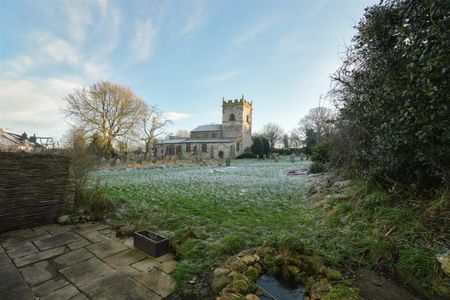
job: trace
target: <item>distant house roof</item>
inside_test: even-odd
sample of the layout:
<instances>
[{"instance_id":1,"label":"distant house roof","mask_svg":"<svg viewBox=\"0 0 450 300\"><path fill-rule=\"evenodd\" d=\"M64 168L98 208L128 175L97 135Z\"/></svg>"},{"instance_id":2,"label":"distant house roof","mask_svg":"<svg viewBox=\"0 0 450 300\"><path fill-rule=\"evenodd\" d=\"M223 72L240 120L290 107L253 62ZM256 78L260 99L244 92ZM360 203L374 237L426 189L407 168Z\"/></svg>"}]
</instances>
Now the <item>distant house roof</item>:
<instances>
[{"instance_id":1,"label":"distant house roof","mask_svg":"<svg viewBox=\"0 0 450 300\"><path fill-rule=\"evenodd\" d=\"M218 131L222 130L222 125L220 124L213 124L209 125L201 125L192 130L191 132L195 132L212 131Z\"/></svg>"},{"instance_id":2,"label":"distant house roof","mask_svg":"<svg viewBox=\"0 0 450 300\"><path fill-rule=\"evenodd\" d=\"M236 140L234 139L188 139L183 142L185 143L228 143L233 142Z\"/></svg>"}]
</instances>

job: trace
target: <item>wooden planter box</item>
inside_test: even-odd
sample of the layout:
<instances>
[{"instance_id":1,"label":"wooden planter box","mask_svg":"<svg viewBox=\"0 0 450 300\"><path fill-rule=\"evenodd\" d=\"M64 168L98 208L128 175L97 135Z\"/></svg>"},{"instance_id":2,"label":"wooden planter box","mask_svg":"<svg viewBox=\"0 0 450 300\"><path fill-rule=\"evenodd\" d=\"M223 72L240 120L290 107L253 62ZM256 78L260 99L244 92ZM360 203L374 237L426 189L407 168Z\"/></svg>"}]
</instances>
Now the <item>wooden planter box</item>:
<instances>
[{"instance_id":1,"label":"wooden planter box","mask_svg":"<svg viewBox=\"0 0 450 300\"><path fill-rule=\"evenodd\" d=\"M165 238L147 230L141 230L143 231L138 231L134 233L134 246L138 249L143 251L149 254L154 257L158 257L163 255L169 252L169 240Z\"/></svg>"}]
</instances>

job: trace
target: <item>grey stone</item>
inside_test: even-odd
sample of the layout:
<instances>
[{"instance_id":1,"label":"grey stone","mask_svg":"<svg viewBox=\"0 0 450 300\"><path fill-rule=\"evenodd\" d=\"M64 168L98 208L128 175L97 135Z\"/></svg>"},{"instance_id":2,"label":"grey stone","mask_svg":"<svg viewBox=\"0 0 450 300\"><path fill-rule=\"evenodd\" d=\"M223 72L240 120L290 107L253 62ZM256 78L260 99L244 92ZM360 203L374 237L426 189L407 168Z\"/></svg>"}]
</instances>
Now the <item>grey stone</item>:
<instances>
[{"instance_id":1,"label":"grey stone","mask_svg":"<svg viewBox=\"0 0 450 300\"><path fill-rule=\"evenodd\" d=\"M91 244L89 241L82 239L84 240L82 240L68 244L69 249L74 250L87 246Z\"/></svg>"},{"instance_id":2,"label":"grey stone","mask_svg":"<svg viewBox=\"0 0 450 300\"><path fill-rule=\"evenodd\" d=\"M129 249L118 254L111 256L104 260L107 263L117 269L120 268L124 267L144 259L146 256L144 253L137 250L131 249Z\"/></svg>"},{"instance_id":3,"label":"grey stone","mask_svg":"<svg viewBox=\"0 0 450 300\"><path fill-rule=\"evenodd\" d=\"M150 269L156 266L159 266L160 264L161 263L153 258L148 257L148 258L133 264L131 266L136 269L142 272Z\"/></svg>"},{"instance_id":4,"label":"grey stone","mask_svg":"<svg viewBox=\"0 0 450 300\"><path fill-rule=\"evenodd\" d=\"M103 234L98 231L93 231L89 232L83 232L79 234L81 235L88 240L93 243L96 243L108 240L110 240L110 238Z\"/></svg>"},{"instance_id":5,"label":"grey stone","mask_svg":"<svg viewBox=\"0 0 450 300\"><path fill-rule=\"evenodd\" d=\"M6 290L0 291L0 299L4 299L7 300L11 299L18 300L36 300L36 298L33 294L30 288L25 284L25 286L14 287L14 288Z\"/></svg>"},{"instance_id":6,"label":"grey stone","mask_svg":"<svg viewBox=\"0 0 450 300\"><path fill-rule=\"evenodd\" d=\"M153 269L148 272L137 275L133 277L136 280L159 295L163 297L167 297L174 291L176 286L174 281L171 276L164 273L157 269Z\"/></svg>"},{"instance_id":7,"label":"grey stone","mask_svg":"<svg viewBox=\"0 0 450 300\"><path fill-rule=\"evenodd\" d=\"M9 239L13 237L27 237L34 234L34 232L32 229L28 228L24 229L20 229L9 231L0 235L0 240L4 240Z\"/></svg>"},{"instance_id":8,"label":"grey stone","mask_svg":"<svg viewBox=\"0 0 450 300\"><path fill-rule=\"evenodd\" d=\"M55 277L43 283L33 287L32 289L34 294L40 297L50 293L65 286L69 285L69 282L62 278Z\"/></svg>"},{"instance_id":9,"label":"grey stone","mask_svg":"<svg viewBox=\"0 0 450 300\"><path fill-rule=\"evenodd\" d=\"M167 260L169 261L162 262L157 268L162 271L169 274L170 273L176 268L176 266L177 262L174 260Z\"/></svg>"},{"instance_id":10,"label":"grey stone","mask_svg":"<svg viewBox=\"0 0 450 300\"><path fill-rule=\"evenodd\" d=\"M76 230L74 231L80 234L88 233L89 232L101 230L109 228L109 226L104 224L92 223L85 223L90 225L88 226L83 226L79 225L77 226L82 228Z\"/></svg>"},{"instance_id":11,"label":"grey stone","mask_svg":"<svg viewBox=\"0 0 450 300\"><path fill-rule=\"evenodd\" d=\"M161 256L155 259L158 260L160 262L166 262L164 261L174 260L175 256L171 253L167 253L167 254Z\"/></svg>"},{"instance_id":12,"label":"grey stone","mask_svg":"<svg viewBox=\"0 0 450 300\"><path fill-rule=\"evenodd\" d=\"M49 232L42 231L44 232L35 233L32 235L25 237L14 237L10 239L3 241L2 244L5 249L17 248L25 245L29 242L35 242L52 236L48 233Z\"/></svg>"},{"instance_id":13,"label":"grey stone","mask_svg":"<svg viewBox=\"0 0 450 300\"><path fill-rule=\"evenodd\" d=\"M52 257L60 255L64 253L65 251L65 247L60 247L36 253L30 255L14 259L14 262L17 267L21 267L30 264L40 261L48 259Z\"/></svg>"},{"instance_id":14,"label":"grey stone","mask_svg":"<svg viewBox=\"0 0 450 300\"><path fill-rule=\"evenodd\" d=\"M35 242L36 246L41 250L45 250L65 245L73 242L78 241L82 238L81 237L73 232L64 232Z\"/></svg>"},{"instance_id":15,"label":"grey stone","mask_svg":"<svg viewBox=\"0 0 450 300\"><path fill-rule=\"evenodd\" d=\"M83 248L82 248L67 253L63 255L56 257L53 262L57 265L57 269L60 269L80 262L88 259L94 256L92 253Z\"/></svg>"},{"instance_id":16,"label":"grey stone","mask_svg":"<svg viewBox=\"0 0 450 300\"><path fill-rule=\"evenodd\" d=\"M19 246L17 247L9 248L11 249L7 250L8 255L13 258L16 258L28 255L35 253L39 251L31 242L27 242L24 244L19 244Z\"/></svg>"},{"instance_id":17,"label":"grey stone","mask_svg":"<svg viewBox=\"0 0 450 300\"><path fill-rule=\"evenodd\" d=\"M28 286L23 278L20 273L11 262L9 259L7 260L3 260L1 265L0 266L1 271L0 274L0 291L4 291L24 287L28 287Z\"/></svg>"},{"instance_id":18,"label":"grey stone","mask_svg":"<svg viewBox=\"0 0 450 300\"><path fill-rule=\"evenodd\" d=\"M73 298L75 296L80 293L77 288L72 285L68 285L64 287L63 287L48 294L40 298L40 300L54 300L56 299L61 300L65 300Z\"/></svg>"},{"instance_id":19,"label":"grey stone","mask_svg":"<svg viewBox=\"0 0 450 300\"><path fill-rule=\"evenodd\" d=\"M101 243L95 244L87 247L85 248L94 253L97 257L102 258L102 259L118 253L128 249L127 247L123 245L119 242L115 240L109 240Z\"/></svg>"},{"instance_id":20,"label":"grey stone","mask_svg":"<svg viewBox=\"0 0 450 300\"><path fill-rule=\"evenodd\" d=\"M138 299L144 299L157 300L162 299L158 295L129 277L127 275L117 272L96 280L81 287L81 290L87 294L90 297L94 299L113 299L117 300Z\"/></svg>"},{"instance_id":21,"label":"grey stone","mask_svg":"<svg viewBox=\"0 0 450 300\"><path fill-rule=\"evenodd\" d=\"M56 274L51 268L48 262L47 261L43 261L35 264L31 266L26 267L20 270L23 276L29 285L32 286L42 283L50 279L56 275Z\"/></svg>"},{"instance_id":22,"label":"grey stone","mask_svg":"<svg viewBox=\"0 0 450 300\"><path fill-rule=\"evenodd\" d=\"M133 235L133 233L137 230L137 226L135 225L127 225L120 227L117 232L119 236L125 237Z\"/></svg>"},{"instance_id":23,"label":"grey stone","mask_svg":"<svg viewBox=\"0 0 450 300\"><path fill-rule=\"evenodd\" d=\"M66 225L71 223L71 219L69 215L62 215L57 218L57 223L62 225Z\"/></svg>"},{"instance_id":24,"label":"grey stone","mask_svg":"<svg viewBox=\"0 0 450 300\"><path fill-rule=\"evenodd\" d=\"M79 287L93 280L106 275L114 271L115 270L100 260L96 258L90 258L89 260L82 262L60 270L60 274L61 273L70 281Z\"/></svg>"},{"instance_id":25,"label":"grey stone","mask_svg":"<svg viewBox=\"0 0 450 300\"><path fill-rule=\"evenodd\" d=\"M78 294L69 300L89 300L89 298L87 298L84 294L80 293Z\"/></svg>"}]
</instances>

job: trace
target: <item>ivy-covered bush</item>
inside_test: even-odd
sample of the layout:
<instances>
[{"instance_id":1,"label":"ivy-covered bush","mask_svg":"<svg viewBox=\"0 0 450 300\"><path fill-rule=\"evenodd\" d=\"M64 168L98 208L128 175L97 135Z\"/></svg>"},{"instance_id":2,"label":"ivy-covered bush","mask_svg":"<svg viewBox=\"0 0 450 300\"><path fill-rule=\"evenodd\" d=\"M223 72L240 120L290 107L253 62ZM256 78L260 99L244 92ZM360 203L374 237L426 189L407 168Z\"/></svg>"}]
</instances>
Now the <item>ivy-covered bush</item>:
<instances>
[{"instance_id":1,"label":"ivy-covered bush","mask_svg":"<svg viewBox=\"0 0 450 300\"><path fill-rule=\"evenodd\" d=\"M363 18L356 27L357 32L340 69L333 76L334 87L331 92L340 110L340 119L337 123L337 130L343 132L340 138L346 138L335 147L335 161L345 164L355 172L377 178L388 178L419 187L438 187L449 184L450 178L450 8L450 0L425 1L421 0L411 0L397 1L389 0L368 8Z\"/></svg>"}]
</instances>

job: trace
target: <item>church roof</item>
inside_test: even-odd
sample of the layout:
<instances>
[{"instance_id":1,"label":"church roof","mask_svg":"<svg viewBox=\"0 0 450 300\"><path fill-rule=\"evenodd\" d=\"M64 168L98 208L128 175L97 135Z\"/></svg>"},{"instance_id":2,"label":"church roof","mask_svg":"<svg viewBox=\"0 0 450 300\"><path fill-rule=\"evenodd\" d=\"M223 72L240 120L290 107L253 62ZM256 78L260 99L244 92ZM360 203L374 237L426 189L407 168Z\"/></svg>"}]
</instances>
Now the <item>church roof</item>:
<instances>
[{"instance_id":1,"label":"church roof","mask_svg":"<svg viewBox=\"0 0 450 300\"><path fill-rule=\"evenodd\" d=\"M184 142L188 139L183 138L185 139L169 139L163 140L157 143L158 144L179 144Z\"/></svg>"},{"instance_id":2,"label":"church roof","mask_svg":"<svg viewBox=\"0 0 450 300\"><path fill-rule=\"evenodd\" d=\"M220 124L212 124L208 125L201 125L192 130L191 132L195 132L210 131L217 131L222 130L222 125Z\"/></svg>"}]
</instances>

